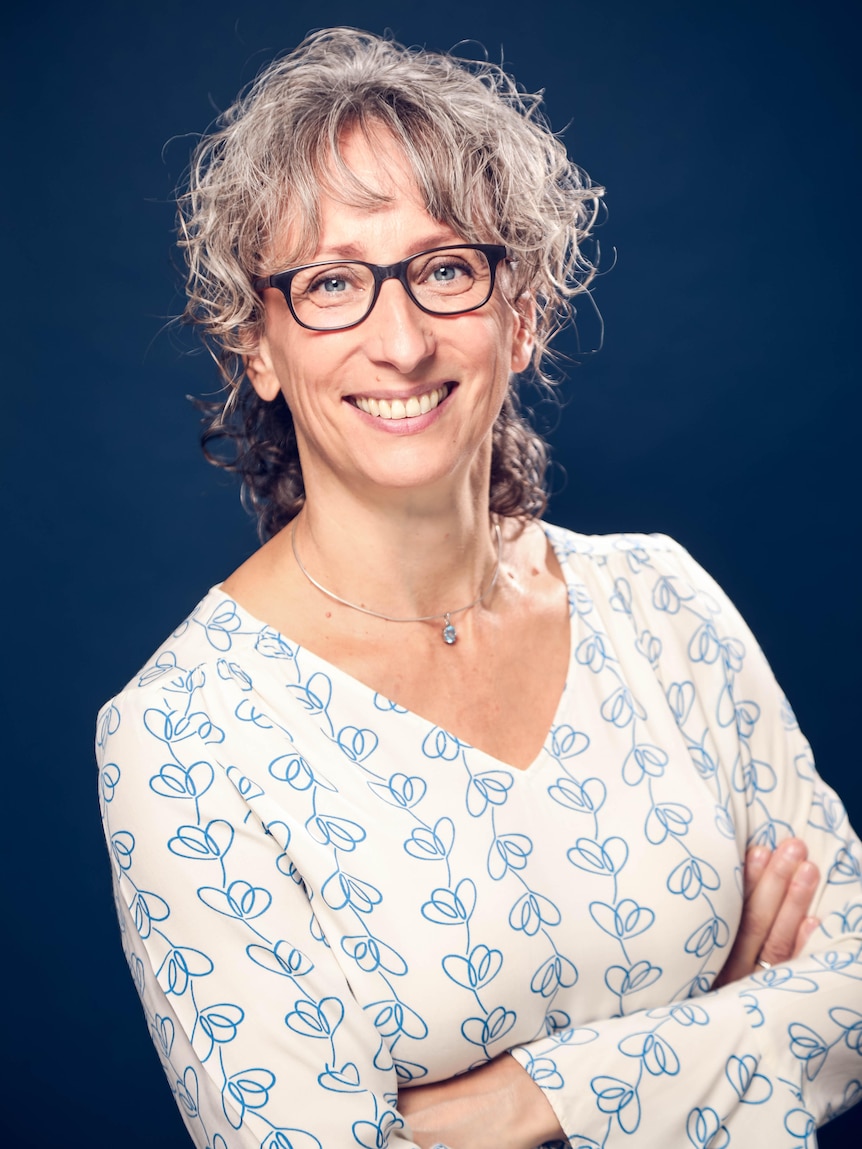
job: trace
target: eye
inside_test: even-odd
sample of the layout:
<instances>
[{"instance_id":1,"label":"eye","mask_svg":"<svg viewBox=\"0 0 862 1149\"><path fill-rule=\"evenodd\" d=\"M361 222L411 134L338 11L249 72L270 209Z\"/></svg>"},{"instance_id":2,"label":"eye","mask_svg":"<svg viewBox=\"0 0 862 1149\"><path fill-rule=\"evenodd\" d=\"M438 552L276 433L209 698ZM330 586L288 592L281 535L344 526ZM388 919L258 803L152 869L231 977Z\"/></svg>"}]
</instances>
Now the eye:
<instances>
[{"instance_id":1,"label":"eye","mask_svg":"<svg viewBox=\"0 0 862 1149\"><path fill-rule=\"evenodd\" d=\"M319 290L326 294L344 292L347 288L347 281L342 277L337 277L333 276L324 278L313 285L312 290Z\"/></svg>"},{"instance_id":2,"label":"eye","mask_svg":"<svg viewBox=\"0 0 862 1149\"><path fill-rule=\"evenodd\" d=\"M293 282L292 297L295 304L310 302L319 307L335 306L354 301L368 289L368 274L366 269L360 266L342 265L327 265L322 267L303 269L303 274L297 275Z\"/></svg>"},{"instance_id":3,"label":"eye","mask_svg":"<svg viewBox=\"0 0 862 1149\"><path fill-rule=\"evenodd\" d=\"M441 265L433 269L431 273L431 277L435 282L442 283L450 283L460 275L464 273L464 268L451 263L445 265Z\"/></svg>"},{"instance_id":4,"label":"eye","mask_svg":"<svg viewBox=\"0 0 862 1149\"><path fill-rule=\"evenodd\" d=\"M343 271L332 271L328 270L316 275L307 286L302 288L305 294L311 295L316 293L326 296L332 296L343 295L358 286L354 277Z\"/></svg>"},{"instance_id":5,"label":"eye","mask_svg":"<svg viewBox=\"0 0 862 1149\"><path fill-rule=\"evenodd\" d=\"M477 278L477 268L472 266L470 260L460 253L444 253L422 262L414 268L416 290L449 294L459 294L470 289Z\"/></svg>"},{"instance_id":6,"label":"eye","mask_svg":"<svg viewBox=\"0 0 862 1149\"><path fill-rule=\"evenodd\" d=\"M473 271L465 261L455 258L449 257L433 262L426 276L433 284L446 285L453 284L460 280L473 278Z\"/></svg>"}]
</instances>

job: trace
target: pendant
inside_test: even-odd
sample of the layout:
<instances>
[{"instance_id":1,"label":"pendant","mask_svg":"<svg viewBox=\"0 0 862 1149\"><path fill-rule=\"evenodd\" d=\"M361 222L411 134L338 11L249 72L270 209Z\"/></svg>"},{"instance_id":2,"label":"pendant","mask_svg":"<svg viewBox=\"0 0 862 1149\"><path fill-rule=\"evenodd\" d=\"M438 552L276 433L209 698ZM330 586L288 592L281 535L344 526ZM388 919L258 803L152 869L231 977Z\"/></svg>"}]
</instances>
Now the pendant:
<instances>
[{"instance_id":1,"label":"pendant","mask_svg":"<svg viewBox=\"0 0 862 1149\"><path fill-rule=\"evenodd\" d=\"M449 645L455 644L457 637L455 626L450 622L450 613L444 614L444 626L442 630L442 637L445 643Z\"/></svg>"}]
</instances>

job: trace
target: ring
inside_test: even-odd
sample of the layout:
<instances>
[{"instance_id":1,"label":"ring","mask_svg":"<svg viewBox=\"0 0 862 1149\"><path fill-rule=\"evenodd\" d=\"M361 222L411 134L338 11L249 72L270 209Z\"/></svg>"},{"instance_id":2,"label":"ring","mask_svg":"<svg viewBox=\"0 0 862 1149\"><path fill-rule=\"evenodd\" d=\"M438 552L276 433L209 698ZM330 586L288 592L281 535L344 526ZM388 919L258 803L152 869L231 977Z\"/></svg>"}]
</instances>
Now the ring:
<instances>
[{"instance_id":1,"label":"ring","mask_svg":"<svg viewBox=\"0 0 862 1149\"><path fill-rule=\"evenodd\" d=\"M758 966L765 970L769 970L773 967L771 963L763 959L757 959L756 964Z\"/></svg>"}]
</instances>

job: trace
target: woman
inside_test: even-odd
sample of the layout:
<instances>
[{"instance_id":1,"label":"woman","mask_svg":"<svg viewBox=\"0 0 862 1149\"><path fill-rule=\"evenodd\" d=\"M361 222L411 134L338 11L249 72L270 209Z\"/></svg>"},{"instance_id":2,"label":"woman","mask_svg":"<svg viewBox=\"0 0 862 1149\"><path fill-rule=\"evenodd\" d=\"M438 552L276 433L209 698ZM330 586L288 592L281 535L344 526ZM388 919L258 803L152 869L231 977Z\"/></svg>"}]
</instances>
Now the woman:
<instances>
[{"instance_id":1,"label":"woman","mask_svg":"<svg viewBox=\"0 0 862 1149\"><path fill-rule=\"evenodd\" d=\"M204 600L101 716L98 744L104 812L128 957L163 1064L193 1139L201 1146L319 1147L400 1145L527 1148L558 1139L574 1145L808 1144L815 1124L856 1099L862 975L859 845L836 798L815 775L806 746L753 639L720 590L674 542L650 537L584 538L540 523L544 448L517 414L511 379L539 361L573 294L586 288L592 270L580 251L600 194L568 160L528 99L501 73L343 29L317 34L265 72L198 149L182 211L192 319L216 351L231 393L208 438L231 442L265 545ZM740 876L750 846L746 915Z\"/></svg>"}]
</instances>

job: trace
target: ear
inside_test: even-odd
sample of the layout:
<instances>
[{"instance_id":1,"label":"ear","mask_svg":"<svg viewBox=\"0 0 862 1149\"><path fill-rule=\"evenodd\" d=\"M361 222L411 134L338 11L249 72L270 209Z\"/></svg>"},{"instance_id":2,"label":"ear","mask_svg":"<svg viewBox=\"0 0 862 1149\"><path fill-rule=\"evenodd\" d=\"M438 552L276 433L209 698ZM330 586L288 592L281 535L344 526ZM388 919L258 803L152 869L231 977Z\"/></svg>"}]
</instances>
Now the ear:
<instances>
[{"instance_id":1,"label":"ear","mask_svg":"<svg viewBox=\"0 0 862 1149\"><path fill-rule=\"evenodd\" d=\"M255 349L244 356L245 373L259 397L266 401L271 401L276 398L280 390L280 384L274 368L271 352L266 335L263 335Z\"/></svg>"},{"instance_id":2,"label":"ear","mask_svg":"<svg viewBox=\"0 0 862 1149\"><path fill-rule=\"evenodd\" d=\"M513 307L515 322L512 339L511 370L516 374L526 370L531 360L535 346L536 311L534 300L531 295L525 294L516 301Z\"/></svg>"}]
</instances>

